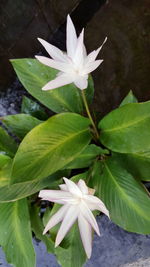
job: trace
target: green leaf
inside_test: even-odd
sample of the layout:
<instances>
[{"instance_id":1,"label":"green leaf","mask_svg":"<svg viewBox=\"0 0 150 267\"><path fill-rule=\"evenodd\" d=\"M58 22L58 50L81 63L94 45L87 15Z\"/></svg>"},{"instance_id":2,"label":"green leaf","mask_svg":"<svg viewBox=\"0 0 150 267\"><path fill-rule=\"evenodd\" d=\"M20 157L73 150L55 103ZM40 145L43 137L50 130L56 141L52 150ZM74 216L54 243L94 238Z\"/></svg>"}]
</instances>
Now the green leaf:
<instances>
[{"instance_id":1,"label":"green leaf","mask_svg":"<svg viewBox=\"0 0 150 267\"><path fill-rule=\"evenodd\" d=\"M9 136L5 130L1 127L0 128L0 152L5 154L11 157L13 157L17 149L17 145L13 139L13 138Z\"/></svg>"},{"instance_id":2,"label":"green leaf","mask_svg":"<svg viewBox=\"0 0 150 267\"><path fill-rule=\"evenodd\" d=\"M97 170L93 178L94 183L94 179L97 187L97 193L99 197L106 205L110 213L111 220L124 229L128 231L134 232L142 234L150 234L150 198L143 185L135 179L133 177L129 172L120 165L120 160L116 158L111 158L102 163L98 162L96 166Z\"/></svg>"},{"instance_id":3,"label":"green leaf","mask_svg":"<svg viewBox=\"0 0 150 267\"><path fill-rule=\"evenodd\" d=\"M81 113L83 110L83 104L81 94L81 90L77 89L74 84L70 84L53 90L46 91L42 91L42 87L51 80L55 78L58 72L56 70L41 64L38 60L26 58L27 59L22 59L10 60L16 72L19 79L29 93L37 99L48 108L57 113L62 112L70 112ZM93 84L91 78L90 79L89 86L86 90L88 100L92 98L93 94Z\"/></svg>"},{"instance_id":4,"label":"green leaf","mask_svg":"<svg viewBox=\"0 0 150 267\"><path fill-rule=\"evenodd\" d=\"M150 151L146 151L144 152L138 153L122 154L118 154L117 152L117 158L119 155L119 157L122 162L129 172L138 179L142 180L143 181L150 181Z\"/></svg>"},{"instance_id":5,"label":"green leaf","mask_svg":"<svg viewBox=\"0 0 150 267\"><path fill-rule=\"evenodd\" d=\"M28 114L41 120L45 120L48 119L48 116L44 110L43 107L42 107L36 102L29 98L25 96L24 95L22 102L21 109L21 113L23 113Z\"/></svg>"},{"instance_id":6,"label":"green leaf","mask_svg":"<svg viewBox=\"0 0 150 267\"><path fill-rule=\"evenodd\" d=\"M41 219L39 215L40 210L38 209L40 208L32 205L30 211L31 226L34 233L36 237L37 238L45 243L47 250L48 253L54 253L54 244L50 238L46 235L43 235L43 224Z\"/></svg>"},{"instance_id":7,"label":"green leaf","mask_svg":"<svg viewBox=\"0 0 150 267\"><path fill-rule=\"evenodd\" d=\"M27 203L26 199L22 199L22 200L11 203L6 203L0 204L0 243L5 253L8 263L13 264L13 266L20 267L34 267L35 265L35 255L33 246L32 241L32 236L31 232L29 216Z\"/></svg>"},{"instance_id":8,"label":"green leaf","mask_svg":"<svg viewBox=\"0 0 150 267\"><path fill-rule=\"evenodd\" d=\"M133 90L130 90L126 97L123 99L120 105L120 107L126 104L133 103L137 103L138 101L136 97L134 95L132 91Z\"/></svg>"},{"instance_id":9,"label":"green leaf","mask_svg":"<svg viewBox=\"0 0 150 267\"><path fill-rule=\"evenodd\" d=\"M12 183L21 182L29 180L40 179L49 175L61 169L70 162L87 146L91 139L91 136L89 126L90 123L88 119L76 114L70 113L61 113L50 118L50 119L36 127L27 134L19 147L14 160L12 171Z\"/></svg>"},{"instance_id":10,"label":"green leaf","mask_svg":"<svg viewBox=\"0 0 150 267\"><path fill-rule=\"evenodd\" d=\"M104 154L108 154L109 152L109 151L93 144L89 145L88 145L73 161L66 166L64 167L67 169L72 169L85 168L90 166L96 158L97 157Z\"/></svg>"},{"instance_id":11,"label":"green leaf","mask_svg":"<svg viewBox=\"0 0 150 267\"><path fill-rule=\"evenodd\" d=\"M10 177L7 177L7 182L5 176L5 184L0 182L0 203L7 202L18 200L34 194L46 187L48 188L49 187L52 189L56 189L56 188L60 182L59 183L59 179L63 177L63 176L67 176L67 171L66 170L62 171L59 171L45 178L38 180L37 179L35 180L19 183L13 184L10 185Z\"/></svg>"},{"instance_id":12,"label":"green leaf","mask_svg":"<svg viewBox=\"0 0 150 267\"><path fill-rule=\"evenodd\" d=\"M134 153L146 151L150 150L150 101L143 103L137 103L127 104L113 111L107 115L101 120L99 124L99 128L101 132L100 135L100 139L101 143L113 151L117 152L126 153Z\"/></svg>"},{"instance_id":13,"label":"green leaf","mask_svg":"<svg viewBox=\"0 0 150 267\"><path fill-rule=\"evenodd\" d=\"M21 139L33 128L41 123L43 121L41 121L36 118L26 114L18 114L14 115L10 115L3 117L2 122L8 130L9 130L14 134Z\"/></svg>"},{"instance_id":14,"label":"green leaf","mask_svg":"<svg viewBox=\"0 0 150 267\"><path fill-rule=\"evenodd\" d=\"M11 158L6 155L0 154L0 187L7 185L9 182L11 172L12 160Z\"/></svg>"}]
</instances>

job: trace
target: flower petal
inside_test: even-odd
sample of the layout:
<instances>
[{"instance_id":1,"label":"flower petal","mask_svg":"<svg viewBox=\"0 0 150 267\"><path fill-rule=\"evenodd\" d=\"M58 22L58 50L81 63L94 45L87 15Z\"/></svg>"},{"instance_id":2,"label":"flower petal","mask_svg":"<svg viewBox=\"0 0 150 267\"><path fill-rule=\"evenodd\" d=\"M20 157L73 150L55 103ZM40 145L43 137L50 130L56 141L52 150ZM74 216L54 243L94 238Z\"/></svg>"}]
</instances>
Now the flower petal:
<instances>
[{"instance_id":1,"label":"flower petal","mask_svg":"<svg viewBox=\"0 0 150 267\"><path fill-rule=\"evenodd\" d=\"M92 249L92 228L91 226L87 221L82 215L81 212L78 216L78 224L81 238L83 245L84 248L87 256L89 258L91 257Z\"/></svg>"},{"instance_id":2,"label":"flower petal","mask_svg":"<svg viewBox=\"0 0 150 267\"><path fill-rule=\"evenodd\" d=\"M87 88L88 86L88 77L86 74L85 76L81 77L83 76L78 76L78 79L75 80L74 83L78 88L82 90Z\"/></svg>"},{"instance_id":3,"label":"flower petal","mask_svg":"<svg viewBox=\"0 0 150 267\"><path fill-rule=\"evenodd\" d=\"M83 41L84 35L84 30L83 28L82 32L81 32L79 37L77 43L76 51L73 58L73 61L78 68L80 69L80 65L82 67L84 59L85 49Z\"/></svg>"},{"instance_id":4,"label":"flower petal","mask_svg":"<svg viewBox=\"0 0 150 267\"><path fill-rule=\"evenodd\" d=\"M69 57L73 58L73 56L74 56L77 44L77 37L75 28L71 19L69 15L67 17L67 30L66 28L67 36L66 41L67 53Z\"/></svg>"},{"instance_id":5,"label":"flower petal","mask_svg":"<svg viewBox=\"0 0 150 267\"><path fill-rule=\"evenodd\" d=\"M70 192L63 191L59 190L41 190L39 194L39 197L43 199L43 200L47 200L52 202L62 204L66 204L66 202L71 202L71 203L73 202L74 204L75 201L71 194L70 193Z\"/></svg>"},{"instance_id":6,"label":"flower petal","mask_svg":"<svg viewBox=\"0 0 150 267\"><path fill-rule=\"evenodd\" d=\"M84 217L90 224L98 235L100 235L99 228L95 218L93 214L85 203L82 202L82 204L80 204L80 208L81 212Z\"/></svg>"},{"instance_id":7,"label":"flower petal","mask_svg":"<svg viewBox=\"0 0 150 267\"><path fill-rule=\"evenodd\" d=\"M63 178L65 182L70 193L78 197L82 197L82 192L81 191L76 184L72 181L64 177L65 178Z\"/></svg>"},{"instance_id":8,"label":"flower petal","mask_svg":"<svg viewBox=\"0 0 150 267\"><path fill-rule=\"evenodd\" d=\"M67 184L63 184L59 185L60 189L64 191L68 191L68 189L66 185Z\"/></svg>"},{"instance_id":9,"label":"flower petal","mask_svg":"<svg viewBox=\"0 0 150 267\"><path fill-rule=\"evenodd\" d=\"M87 74L95 70L103 61L104 60L97 60L93 62L91 62L86 64L84 68L84 74Z\"/></svg>"},{"instance_id":10,"label":"flower petal","mask_svg":"<svg viewBox=\"0 0 150 267\"><path fill-rule=\"evenodd\" d=\"M44 235L47 231L48 231L53 227L59 223L63 218L69 207L69 205L65 204L67 205L62 206L50 219L47 224L43 232Z\"/></svg>"},{"instance_id":11,"label":"flower petal","mask_svg":"<svg viewBox=\"0 0 150 267\"><path fill-rule=\"evenodd\" d=\"M35 56L35 58L41 62L41 63L50 67L61 71L64 72L70 73L71 66L67 63L56 61L52 59L42 56Z\"/></svg>"},{"instance_id":12,"label":"flower petal","mask_svg":"<svg viewBox=\"0 0 150 267\"><path fill-rule=\"evenodd\" d=\"M80 179L78 183L78 187L79 187L83 194L88 194L88 188L84 180Z\"/></svg>"},{"instance_id":13,"label":"flower petal","mask_svg":"<svg viewBox=\"0 0 150 267\"><path fill-rule=\"evenodd\" d=\"M74 223L78 216L78 207L75 205L71 205L68 210L62 222L56 237L55 243L55 247L56 247L60 244L64 237L70 229L71 227Z\"/></svg>"},{"instance_id":14,"label":"flower petal","mask_svg":"<svg viewBox=\"0 0 150 267\"><path fill-rule=\"evenodd\" d=\"M45 85L45 86L41 89L45 91L50 90L61 87L65 85L69 84L73 82L73 78L71 76L69 77L70 76L66 74L62 74L58 76L53 80L52 80Z\"/></svg>"},{"instance_id":15,"label":"flower petal","mask_svg":"<svg viewBox=\"0 0 150 267\"><path fill-rule=\"evenodd\" d=\"M92 51L87 57L86 59L86 63L91 63L89 62L95 61L95 60L103 46L107 40L107 37L106 37L103 42L101 46L96 50Z\"/></svg>"},{"instance_id":16,"label":"flower petal","mask_svg":"<svg viewBox=\"0 0 150 267\"><path fill-rule=\"evenodd\" d=\"M102 212L109 217L109 212L105 205L98 197L90 195L86 195L84 199L85 199L87 205L90 209L91 210L98 210Z\"/></svg>"},{"instance_id":17,"label":"flower petal","mask_svg":"<svg viewBox=\"0 0 150 267\"><path fill-rule=\"evenodd\" d=\"M38 38L38 41L43 45L45 49L52 58L57 61L65 62L67 57L66 56L60 49L52 45L46 41L40 38Z\"/></svg>"}]
</instances>

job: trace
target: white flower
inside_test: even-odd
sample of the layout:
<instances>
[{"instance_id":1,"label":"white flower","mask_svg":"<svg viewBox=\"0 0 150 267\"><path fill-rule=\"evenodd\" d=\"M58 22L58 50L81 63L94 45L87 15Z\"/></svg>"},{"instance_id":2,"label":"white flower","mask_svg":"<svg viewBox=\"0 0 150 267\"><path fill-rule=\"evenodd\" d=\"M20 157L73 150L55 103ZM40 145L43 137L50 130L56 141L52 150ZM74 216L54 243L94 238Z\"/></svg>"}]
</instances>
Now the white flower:
<instances>
[{"instance_id":1,"label":"white flower","mask_svg":"<svg viewBox=\"0 0 150 267\"><path fill-rule=\"evenodd\" d=\"M103 45L106 42L107 38L106 38L101 46L96 50L95 50L88 55L87 54L83 41L84 35L84 28L78 38L77 37L75 28L69 15L68 14L67 21L67 41L66 39L67 54L63 52L59 49L40 38L37 38L44 47L52 59L42 56L35 56L40 62L48 66L60 71L55 79L47 83L41 90L49 90L63 86L67 84L74 83L78 88L83 89L87 88L88 84L88 74L95 70L104 60L95 60Z\"/></svg>"},{"instance_id":2,"label":"white flower","mask_svg":"<svg viewBox=\"0 0 150 267\"><path fill-rule=\"evenodd\" d=\"M76 220L78 220L78 224L82 242L86 253L88 258L90 258L92 250L92 227L99 236L100 234L98 225L94 216L91 211L96 210L102 211L104 213L109 217L109 213L103 202L100 199L93 195L95 190L88 188L85 183L82 179L76 184L72 181L66 178L63 178L66 183L59 186L61 190L41 190L38 196L45 200L46 200L61 204L63 205L50 219L45 228L43 234L44 234L54 226L62 221L61 225L57 234L55 242L55 248L59 245Z\"/></svg>"}]
</instances>

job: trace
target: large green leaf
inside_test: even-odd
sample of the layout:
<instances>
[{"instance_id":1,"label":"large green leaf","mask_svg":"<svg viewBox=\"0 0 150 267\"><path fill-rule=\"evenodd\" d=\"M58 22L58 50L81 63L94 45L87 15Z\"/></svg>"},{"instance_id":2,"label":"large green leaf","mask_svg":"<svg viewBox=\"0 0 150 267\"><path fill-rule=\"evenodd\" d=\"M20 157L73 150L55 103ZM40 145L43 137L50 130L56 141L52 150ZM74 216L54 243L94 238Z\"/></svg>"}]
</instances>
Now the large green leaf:
<instances>
[{"instance_id":1,"label":"large green leaf","mask_svg":"<svg viewBox=\"0 0 150 267\"><path fill-rule=\"evenodd\" d=\"M10 186L9 182L10 180L8 176L6 178L6 173L5 176L5 180L2 181L2 183L0 179L0 203L13 201L21 199L34 194L46 187L53 189L56 189L59 183L59 179L63 177L63 176L67 176L67 172L69 172L65 170L63 171L59 171L45 178L38 180L37 179L30 181L20 183L12 184Z\"/></svg>"},{"instance_id":2,"label":"large green leaf","mask_svg":"<svg viewBox=\"0 0 150 267\"><path fill-rule=\"evenodd\" d=\"M150 198L143 185L139 182L125 169L121 166L119 158L115 157L115 159L111 158L102 163L98 162L94 167L98 169L94 173L92 181L96 184L97 190L97 194L103 201L106 205L110 213L111 220L123 228L128 231L134 232L142 234L150 234Z\"/></svg>"},{"instance_id":3,"label":"large green leaf","mask_svg":"<svg viewBox=\"0 0 150 267\"><path fill-rule=\"evenodd\" d=\"M26 198L12 203L6 203L0 204L0 243L5 253L7 261L12 264L17 267L35 267L35 255L32 240L31 230L28 209L27 202Z\"/></svg>"},{"instance_id":4,"label":"large green leaf","mask_svg":"<svg viewBox=\"0 0 150 267\"><path fill-rule=\"evenodd\" d=\"M137 103L127 104L113 111L106 116L101 120L99 124L100 134L100 141L107 147L113 151L117 152L126 153L130 153L143 152L150 149L150 101L143 103Z\"/></svg>"},{"instance_id":5,"label":"large green leaf","mask_svg":"<svg viewBox=\"0 0 150 267\"><path fill-rule=\"evenodd\" d=\"M133 103L137 103L138 101L136 97L134 95L132 91L133 90L130 90L126 97L123 99L120 105L120 107L126 104Z\"/></svg>"},{"instance_id":6,"label":"large green leaf","mask_svg":"<svg viewBox=\"0 0 150 267\"><path fill-rule=\"evenodd\" d=\"M56 77L57 71L40 63L38 60L34 59L24 58L26 59L20 59L10 60L16 72L18 77L24 86L30 94L40 101L44 105L52 110L57 113L67 111L72 112L81 113L83 109L83 104L81 96L81 91L72 84L68 85L52 90L46 91L42 91L42 87L48 82ZM86 88L87 98L91 100L93 93L93 83L91 79L89 83L89 88Z\"/></svg>"},{"instance_id":7,"label":"large green leaf","mask_svg":"<svg viewBox=\"0 0 150 267\"><path fill-rule=\"evenodd\" d=\"M93 144L90 144L70 163L66 166L65 167L65 168L70 169L72 169L85 168L90 166L96 158L97 157L104 154L108 154L109 152L109 151Z\"/></svg>"},{"instance_id":8,"label":"large green leaf","mask_svg":"<svg viewBox=\"0 0 150 267\"><path fill-rule=\"evenodd\" d=\"M143 181L150 181L150 151L145 151L147 152L125 154L121 154L117 155L118 158L118 155L122 163L128 170L131 173L138 179L142 180Z\"/></svg>"},{"instance_id":9,"label":"large green leaf","mask_svg":"<svg viewBox=\"0 0 150 267\"><path fill-rule=\"evenodd\" d=\"M29 98L25 96L24 96L22 101L21 108L21 113L29 114L30 115L39 119L40 120L44 120L48 119L48 116L44 110L44 109L41 105Z\"/></svg>"},{"instance_id":10,"label":"large green leaf","mask_svg":"<svg viewBox=\"0 0 150 267\"><path fill-rule=\"evenodd\" d=\"M91 136L89 128L90 123L88 119L81 116L77 114L71 113L61 113L50 118L50 119L36 127L27 134L21 144L14 159L12 171L12 183L21 182L29 180L40 179L49 175L53 173L62 168L70 162L87 146L91 139Z\"/></svg>"},{"instance_id":11,"label":"large green leaf","mask_svg":"<svg viewBox=\"0 0 150 267\"><path fill-rule=\"evenodd\" d=\"M21 139L33 128L41 123L42 121L37 119L37 118L30 116L32 115L24 114L18 114L14 115L10 115L3 117L2 121L6 128L9 130L14 134Z\"/></svg>"},{"instance_id":12,"label":"large green leaf","mask_svg":"<svg viewBox=\"0 0 150 267\"><path fill-rule=\"evenodd\" d=\"M0 154L0 187L7 185L8 185L10 177L11 172L12 160L9 156L2 154Z\"/></svg>"},{"instance_id":13,"label":"large green leaf","mask_svg":"<svg viewBox=\"0 0 150 267\"><path fill-rule=\"evenodd\" d=\"M2 152L6 154L11 157L13 157L17 149L17 145L11 136L9 136L5 130L1 127L0 128L0 152Z\"/></svg>"}]
</instances>

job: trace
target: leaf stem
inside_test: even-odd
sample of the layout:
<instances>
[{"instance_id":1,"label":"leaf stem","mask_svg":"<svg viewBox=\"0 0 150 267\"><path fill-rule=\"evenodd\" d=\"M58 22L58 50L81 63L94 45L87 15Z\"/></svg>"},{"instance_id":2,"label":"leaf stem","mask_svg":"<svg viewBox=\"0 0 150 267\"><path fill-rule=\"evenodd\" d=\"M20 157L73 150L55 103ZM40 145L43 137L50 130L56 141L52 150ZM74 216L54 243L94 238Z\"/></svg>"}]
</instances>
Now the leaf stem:
<instances>
[{"instance_id":1,"label":"leaf stem","mask_svg":"<svg viewBox=\"0 0 150 267\"><path fill-rule=\"evenodd\" d=\"M84 91L83 89L82 92L82 96L85 108L88 116L90 120L93 127L94 133L96 140L99 140L99 134L95 124L91 115L88 105Z\"/></svg>"}]
</instances>

